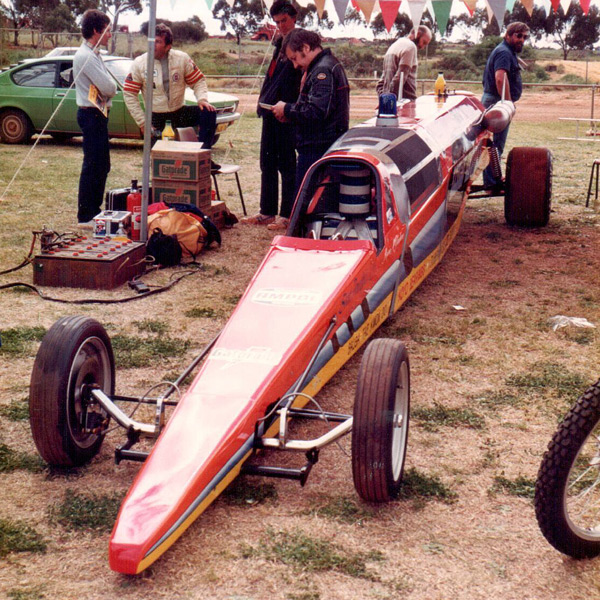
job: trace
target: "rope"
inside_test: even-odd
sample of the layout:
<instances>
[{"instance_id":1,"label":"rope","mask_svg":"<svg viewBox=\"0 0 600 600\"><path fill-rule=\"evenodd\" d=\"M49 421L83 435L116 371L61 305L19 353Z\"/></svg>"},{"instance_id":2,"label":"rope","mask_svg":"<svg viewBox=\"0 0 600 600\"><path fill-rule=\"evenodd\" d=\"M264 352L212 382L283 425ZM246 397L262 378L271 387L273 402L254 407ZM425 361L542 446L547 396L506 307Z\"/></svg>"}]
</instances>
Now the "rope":
<instances>
[{"instance_id":1,"label":"rope","mask_svg":"<svg viewBox=\"0 0 600 600\"><path fill-rule=\"evenodd\" d=\"M56 108L47 121L42 130L38 135L38 137L22 161L0 197L0 202L4 201L6 195L32 153L37 146L42 136L46 131L49 124L60 109L62 105L67 98L68 92L72 89L75 84L76 80L81 75L81 70L76 79L75 77L74 77L72 82L64 96L61 100ZM97 48L99 43L102 38L102 35L92 50L95 51ZM84 64L84 68L92 57L91 54Z\"/></svg>"}]
</instances>

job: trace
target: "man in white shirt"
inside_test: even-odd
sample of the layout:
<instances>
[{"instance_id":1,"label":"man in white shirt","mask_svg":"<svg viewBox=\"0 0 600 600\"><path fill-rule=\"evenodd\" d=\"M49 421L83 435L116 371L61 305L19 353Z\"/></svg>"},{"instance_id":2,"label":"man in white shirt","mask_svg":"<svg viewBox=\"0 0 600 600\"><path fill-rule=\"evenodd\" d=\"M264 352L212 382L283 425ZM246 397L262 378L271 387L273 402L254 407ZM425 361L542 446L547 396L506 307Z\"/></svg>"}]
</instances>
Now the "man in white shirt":
<instances>
[{"instance_id":1,"label":"man in white shirt","mask_svg":"<svg viewBox=\"0 0 600 600\"><path fill-rule=\"evenodd\" d=\"M426 26L421 25L417 30L412 30L408 36L396 40L388 49L384 57L382 77L376 86L378 95L385 93L394 93L397 98L406 98L410 100L416 99L416 79L418 63L417 50L425 48L430 42L432 38L431 30ZM403 89L399 90L401 74L403 79Z\"/></svg>"},{"instance_id":2,"label":"man in white shirt","mask_svg":"<svg viewBox=\"0 0 600 600\"><path fill-rule=\"evenodd\" d=\"M156 26L155 41L153 87L152 126L159 131L163 130L166 122L170 121L173 128L193 126L198 126L198 141L203 143L203 148L211 148L216 129L216 109L208 101L208 89L205 77L187 53L172 48L173 39L172 30L166 25L161 23ZM124 85L124 99L130 113L139 126L143 136L145 125L145 114L140 105L139 93L145 94L147 78L146 74L147 52L135 59ZM185 93L187 86L193 90L198 105L185 105Z\"/></svg>"},{"instance_id":3,"label":"man in white shirt","mask_svg":"<svg viewBox=\"0 0 600 600\"><path fill-rule=\"evenodd\" d=\"M83 161L79 184L78 205L78 221L80 226L90 227L93 219L101 210L107 176L110 171L110 159L108 129L108 111L111 105L111 100L117 92L116 82L106 68L99 52L99 46L106 46L111 38L110 20L103 12L92 9L86 11L83 16L81 29L84 40L73 59L73 70L76 92L76 102L78 107L77 120L83 134Z\"/></svg>"}]
</instances>

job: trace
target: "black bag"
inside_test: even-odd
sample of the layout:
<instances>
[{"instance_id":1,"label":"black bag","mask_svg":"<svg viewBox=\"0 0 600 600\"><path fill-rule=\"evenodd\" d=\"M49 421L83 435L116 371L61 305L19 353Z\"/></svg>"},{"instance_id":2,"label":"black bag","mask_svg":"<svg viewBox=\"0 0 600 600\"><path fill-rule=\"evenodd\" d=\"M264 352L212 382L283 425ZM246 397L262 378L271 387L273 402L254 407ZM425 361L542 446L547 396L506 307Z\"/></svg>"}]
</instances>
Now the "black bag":
<instances>
[{"instance_id":1,"label":"black bag","mask_svg":"<svg viewBox=\"0 0 600 600\"><path fill-rule=\"evenodd\" d=\"M176 235L165 235L158 227L147 241L146 254L153 257L156 263L165 266L174 266L180 263L182 256L182 250Z\"/></svg>"}]
</instances>

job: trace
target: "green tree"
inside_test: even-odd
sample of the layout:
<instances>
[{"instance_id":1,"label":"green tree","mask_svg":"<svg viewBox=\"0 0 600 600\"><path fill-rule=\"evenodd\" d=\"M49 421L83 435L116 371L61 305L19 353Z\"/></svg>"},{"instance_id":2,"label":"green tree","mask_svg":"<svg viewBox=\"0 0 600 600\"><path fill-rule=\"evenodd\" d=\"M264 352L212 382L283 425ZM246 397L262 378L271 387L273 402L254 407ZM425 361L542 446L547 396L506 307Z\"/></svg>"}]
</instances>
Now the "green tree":
<instances>
[{"instance_id":1,"label":"green tree","mask_svg":"<svg viewBox=\"0 0 600 600\"><path fill-rule=\"evenodd\" d=\"M118 24L120 16L126 12L134 12L135 14L139 14L143 11L142 0L99 0L96 2L91 2L88 0L89 7L97 8L106 14L111 17L112 23L111 30L114 35L118 30ZM111 41L110 53L113 54L115 50L117 38L115 34Z\"/></svg>"},{"instance_id":2,"label":"green tree","mask_svg":"<svg viewBox=\"0 0 600 600\"><path fill-rule=\"evenodd\" d=\"M223 31L232 30L237 39L238 47L241 43L241 38L253 34L260 26L265 16L261 0L236 0L232 8L223 0L219 0L213 8L213 16L222 22L220 28Z\"/></svg>"}]
</instances>

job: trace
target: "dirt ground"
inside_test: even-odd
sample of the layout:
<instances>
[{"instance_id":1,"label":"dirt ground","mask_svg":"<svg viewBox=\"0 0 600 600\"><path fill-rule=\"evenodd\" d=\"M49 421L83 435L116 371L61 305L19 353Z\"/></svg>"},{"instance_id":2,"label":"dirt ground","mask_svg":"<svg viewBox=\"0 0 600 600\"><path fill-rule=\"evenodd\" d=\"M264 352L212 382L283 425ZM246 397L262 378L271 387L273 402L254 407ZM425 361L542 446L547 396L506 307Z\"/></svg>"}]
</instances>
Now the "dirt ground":
<instances>
[{"instance_id":1,"label":"dirt ground","mask_svg":"<svg viewBox=\"0 0 600 600\"><path fill-rule=\"evenodd\" d=\"M447 502L419 496L380 507L362 505L353 491L349 439L324 450L304 489L292 482L243 479L242 502L220 497L164 556L138 578L111 573L106 562L109 533L70 529L51 516L68 488L82 495L125 493L139 467L134 463L114 464L112 451L124 439L118 431L109 435L99 456L87 467L72 473L14 471L0 473L0 519L25 520L49 542L45 553L13 553L0 558L0 598L97 600L172 598L231 600L349 600L406 598L412 600L475 599L535 600L575 600L600 597L600 560L574 561L559 554L546 543L537 527L531 498L515 495L499 482L534 481L544 450L560 418L584 388L597 379L600 354L597 329L551 329L547 320L558 314L581 317L600 325L600 215L580 205L556 205L547 229L521 231L504 225L501 199L470 201L459 235L442 262L408 302L376 335L403 339L411 357L412 419L406 468L436 479L453 495ZM190 342L187 356L117 373L117 389L123 393L139 391L181 369L221 327L259 262L272 234L238 225L224 232L224 246L203 256L204 272L184 280L171 292L124 305L73 307L44 302L32 294L1 292L0 329L37 325L48 328L60 316L79 312L96 317L114 333L137 334L134 321L146 318L166 322L170 336ZM37 345L32 343L24 356L0 355L0 408L25 398ZM518 119L558 118L568 101L569 116L589 116L590 95L559 91L551 104L531 93L518 104ZM347 412L351 410L360 352L318 396L325 409ZM35 453L27 422L0 417L0 442L18 452ZM352 575L338 566L318 570L307 556L321 555L332 547L341 556L364 561L365 571ZM427 411L439 406L477 416L448 424L428 422ZM272 540L305 540L301 549L286 556ZM374 97L353 104L356 117L372 115ZM216 308L216 317L185 318L185 310ZM48 289L50 293L73 299L88 295L80 290ZM545 384L518 384L549 373ZM265 502L255 502L259 490L272 490ZM161 273L149 276L149 284L165 281ZM12 276L1 276L0 284L16 279ZM24 203L15 209L31 215Z\"/></svg>"}]
</instances>

